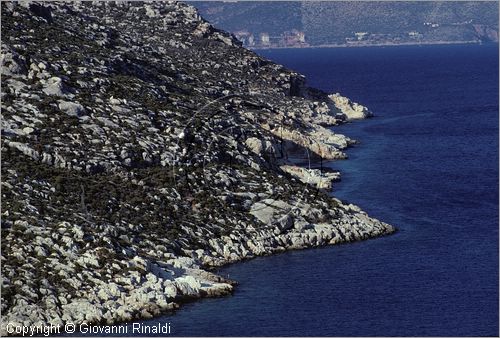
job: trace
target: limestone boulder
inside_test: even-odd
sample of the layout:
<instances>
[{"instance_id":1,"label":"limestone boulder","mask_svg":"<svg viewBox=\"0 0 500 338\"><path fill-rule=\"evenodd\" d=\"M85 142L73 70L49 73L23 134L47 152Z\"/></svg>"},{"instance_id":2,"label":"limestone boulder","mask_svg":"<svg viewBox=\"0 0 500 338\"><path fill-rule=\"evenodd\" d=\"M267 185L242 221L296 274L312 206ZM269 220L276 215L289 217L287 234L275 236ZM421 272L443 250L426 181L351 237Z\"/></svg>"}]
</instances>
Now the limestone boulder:
<instances>
[{"instance_id":1,"label":"limestone boulder","mask_svg":"<svg viewBox=\"0 0 500 338\"><path fill-rule=\"evenodd\" d=\"M335 93L328 96L331 101L332 105L336 108L340 110L347 120L351 120L362 119L367 118L373 116L373 113L366 107L362 105L352 101L348 98L340 95L339 93Z\"/></svg>"}]
</instances>

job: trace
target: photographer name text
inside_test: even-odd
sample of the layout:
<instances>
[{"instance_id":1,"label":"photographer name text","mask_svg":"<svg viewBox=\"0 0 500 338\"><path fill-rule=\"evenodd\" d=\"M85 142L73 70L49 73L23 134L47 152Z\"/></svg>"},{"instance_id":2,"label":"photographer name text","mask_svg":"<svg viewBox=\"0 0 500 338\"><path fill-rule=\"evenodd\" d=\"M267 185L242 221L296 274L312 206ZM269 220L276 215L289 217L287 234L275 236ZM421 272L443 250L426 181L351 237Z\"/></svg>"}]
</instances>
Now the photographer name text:
<instances>
[{"instance_id":1,"label":"photographer name text","mask_svg":"<svg viewBox=\"0 0 500 338\"><path fill-rule=\"evenodd\" d=\"M85 323L78 324L68 323L64 325L59 324L55 325L37 325L27 326L11 323L6 324L6 330L8 334L26 337L39 336L45 336L61 334L70 334L74 333L79 334L96 334L100 335L107 334L120 334L124 335L131 334L147 335L152 334L154 335L161 334L167 335L171 333L171 328L170 323L164 323L150 324L138 322L135 323L109 326L107 325L96 325Z\"/></svg>"}]
</instances>

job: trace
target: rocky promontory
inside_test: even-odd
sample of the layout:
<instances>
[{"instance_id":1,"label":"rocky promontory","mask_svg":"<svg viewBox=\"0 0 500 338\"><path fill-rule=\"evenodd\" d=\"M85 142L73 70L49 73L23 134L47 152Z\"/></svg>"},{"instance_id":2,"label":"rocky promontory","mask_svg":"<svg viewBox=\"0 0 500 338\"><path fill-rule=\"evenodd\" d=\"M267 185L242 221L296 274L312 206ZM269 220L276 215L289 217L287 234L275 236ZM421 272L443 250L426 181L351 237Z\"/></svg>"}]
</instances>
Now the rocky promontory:
<instances>
[{"instance_id":1,"label":"rocky promontory","mask_svg":"<svg viewBox=\"0 0 500 338\"><path fill-rule=\"evenodd\" d=\"M117 323L156 315L174 309L188 299L230 294L236 283L214 274L211 268L246 259L296 249L355 241L392 233L395 228L370 217L357 207L329 196L332 182L340 175L317 167L318 160L345 159L344 149L355 141L332 131L330 127L370 114L364 107L306 86L303 76L244 49L234 37L209 25L192 6L177 2L2 2L2 93L2 169L1 291L2 334L7 334L6 325L28 325L76 323Z\"/></svg>"}]
</instances>

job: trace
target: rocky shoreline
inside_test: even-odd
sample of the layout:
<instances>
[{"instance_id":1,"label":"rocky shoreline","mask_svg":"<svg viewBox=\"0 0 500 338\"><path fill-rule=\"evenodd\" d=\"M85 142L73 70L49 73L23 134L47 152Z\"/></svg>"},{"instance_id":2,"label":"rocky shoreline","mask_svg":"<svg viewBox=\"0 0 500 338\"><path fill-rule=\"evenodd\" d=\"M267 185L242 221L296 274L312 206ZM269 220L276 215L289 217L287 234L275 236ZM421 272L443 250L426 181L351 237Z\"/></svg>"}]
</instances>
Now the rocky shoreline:
<instances>
[{"instance_id":1,"label":"rocky shoreline","mask_svg":"<svg viewBox=\"0 0 500 338\"><path fill-rule=\"evenodd\" d=\"M284 251L363 240L392 233L394 227L370 217L359 208L329 196L332 183L339 173L325 172L309 165L317 159L333 160L347 158L343 150L355 141L332 131L331 126L371 116L370 110L337 94L332 95L307 87L303 76L263 58L241 47L234 37L216 29L201 18L193 7L179 2L140 3L2 2L2 153L2 335L10 335L9 327L90 323L112 324L153 317L172 310L187 300L231 294L236 283L211 273L210 268Z\"/></svg>"}]
</instances>

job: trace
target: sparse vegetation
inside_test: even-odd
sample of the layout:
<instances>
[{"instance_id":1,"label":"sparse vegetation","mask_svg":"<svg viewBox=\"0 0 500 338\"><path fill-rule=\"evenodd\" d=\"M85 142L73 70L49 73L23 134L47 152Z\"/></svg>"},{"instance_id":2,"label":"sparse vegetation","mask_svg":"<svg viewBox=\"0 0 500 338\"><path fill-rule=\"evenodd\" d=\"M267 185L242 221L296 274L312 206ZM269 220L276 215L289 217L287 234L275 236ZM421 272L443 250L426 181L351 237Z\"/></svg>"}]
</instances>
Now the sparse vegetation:
<instances>
[{"instance_id":1,"label":"sparse vegetation","mask_svg":"<svg viewBox=\"0 0 500 338\"><path fill-rule=\"evenodd\" d=\"M199 17L193 7L180 3L101 2L24 4L2 1L2 54L6 57L2 70L2 152L2 314L5 321L29 323L102 322L109 324L147 317L175 309L186 298L230 294L233 282L207 272L208 268L275 252L336 243L339 234L353 227L352 238L362 239L392 232L393 228L340 203L333 202L328 192L304 183L282 170L287 158L276 156L277 146L285 153L293 147L306 151L320 143L329 159L343 157L336 142L314 142L316 131L329 138L333 133L320 125L336 125L338 111L323 103L322 121L317 120L317 105L312 99L323 102L329 100L325 92L308 90L302 76L261 58L242 47L229 34L216 30ZM278 132L285 119L293 133Z\"/></svg>"}]
</instances>

